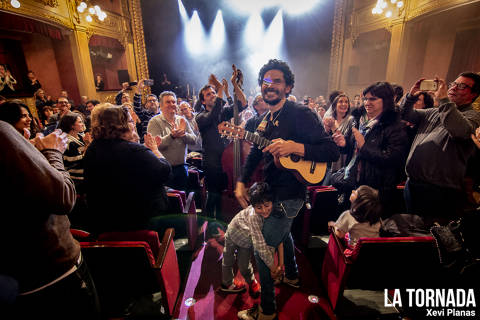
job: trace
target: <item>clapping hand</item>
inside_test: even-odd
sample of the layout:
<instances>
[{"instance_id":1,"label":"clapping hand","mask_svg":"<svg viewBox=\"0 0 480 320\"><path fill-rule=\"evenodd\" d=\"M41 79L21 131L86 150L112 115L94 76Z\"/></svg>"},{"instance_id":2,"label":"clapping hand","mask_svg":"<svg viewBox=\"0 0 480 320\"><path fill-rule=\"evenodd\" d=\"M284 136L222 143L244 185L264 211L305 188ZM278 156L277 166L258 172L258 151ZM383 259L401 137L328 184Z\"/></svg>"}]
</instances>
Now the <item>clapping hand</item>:
<instances>
[{"instance_id":1,"label":"clapping hand","mask_svg":"<svg viewBox=\"0 0 480 320\"><path fill-rule=\"evenodd\" d=\"M332 136L332 137L334 141L337 145L337 146L341 147L345 147L346 145L346 140L343 134L339 132L335 132Z\"/></svg>"},{"instance_id":2,"label":"clapping hand","mask_svg":"<svg viewBox=\"0 0 480 320\"><path fill-rule=\"evenodd\" d=\"M365 139L364 137L357 128L353 127L352 130L352 132L356 141L358 150L359 149L361 149L365 143Z\"/></svg>"},{"instance_id":3,"label":"clapping hand","mask_svg":"<svg viewBox=\"0 0 480 320\"><path fill-rule=\"evenodd\" d=\"M160 136L156 136L154 137L149 133L148 133L144 135L144 145L148 148L153 151L153 152L158 151L158 146L160 146L162 141Z\"/></svg>"},{"instance_id":4,"label":"clapping hand","mask_svg":"<svg viewBox=\"0 0 480 320\"><path fill-rule=\"evenodd\" d=\"M37 149L41 151L45 149L52 149L60 151L63 155L67 147L68 143L67 134L63 132L59 129L57 129L45 137L42 135L37 135L35 139L33 139L35 144L34 144Z\"/></svg>"}]
</instances>

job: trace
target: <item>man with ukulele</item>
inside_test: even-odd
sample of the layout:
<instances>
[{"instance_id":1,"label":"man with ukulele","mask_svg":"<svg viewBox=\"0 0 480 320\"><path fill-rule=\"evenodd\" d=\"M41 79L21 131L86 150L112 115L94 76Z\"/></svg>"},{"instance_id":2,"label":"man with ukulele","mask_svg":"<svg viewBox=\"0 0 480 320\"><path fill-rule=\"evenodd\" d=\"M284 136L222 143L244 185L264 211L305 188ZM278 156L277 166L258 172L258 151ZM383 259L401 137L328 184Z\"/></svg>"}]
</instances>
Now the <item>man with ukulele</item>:
<instances>
[{"instance_id":1,"label":"man with ukulele","mask_svg":"<svg viewBox=\"0 0 480 320\"><path fill-rule=\"evenodd\" d=\"M285 272L283 283L296 288L300 288L300 281L298 277L298 269L295 261L293 240L290 231L293 220L304 204L306 196L306 186L296 178L291 171L277 168L274 162L274 158L295 155L302 157L307 161L322 162L329 162L336 161L340 155L336 145L326 133L316 114L312 112L309 108L287 100L294 86L294 76L289 67L284 61L272 59L260 69L258 81L261 88L262 95L269 108L269 112L257 120L256 133L273 142L262 150L254 146L248 156L241 181L237 182L235 194L242 207L247 207L248 199L245 185L249 182L250 177L261 160L264 160L263 174L267 183L271 186L274 196L273 213L264 221L263 234L267 245L276 248L282 241L284 246ZM255 258L260 277L261 289L261 307L241 311L237 314L240 319L274 319L276 315L275 292L273 279L284 271L279 269L272 273L255 251Z\"/></svg>"}]
</instances>

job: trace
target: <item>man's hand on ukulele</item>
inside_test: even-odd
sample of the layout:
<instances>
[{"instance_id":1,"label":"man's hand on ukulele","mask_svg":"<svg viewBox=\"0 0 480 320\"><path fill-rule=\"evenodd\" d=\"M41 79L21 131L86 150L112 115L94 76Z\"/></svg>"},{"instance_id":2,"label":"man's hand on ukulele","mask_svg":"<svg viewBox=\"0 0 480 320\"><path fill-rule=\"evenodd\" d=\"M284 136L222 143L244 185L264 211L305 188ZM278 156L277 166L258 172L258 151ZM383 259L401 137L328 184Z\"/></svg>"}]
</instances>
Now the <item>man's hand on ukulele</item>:
<instances>
[{"instance_id":1,"label":"man's hand on ukulele","mask_svg":"<svg viewBox=\"0 0 480 320\"><path fill-rule=\"evenodd\" d=\"M263 152L270 152L274 157L278 157L287 156L291 154L296 154L304 157L304 144L297 143L291 140L284 140L280 138L276 139L272 140L272 144L263 149Z\"/></svg>"}]
</instances>

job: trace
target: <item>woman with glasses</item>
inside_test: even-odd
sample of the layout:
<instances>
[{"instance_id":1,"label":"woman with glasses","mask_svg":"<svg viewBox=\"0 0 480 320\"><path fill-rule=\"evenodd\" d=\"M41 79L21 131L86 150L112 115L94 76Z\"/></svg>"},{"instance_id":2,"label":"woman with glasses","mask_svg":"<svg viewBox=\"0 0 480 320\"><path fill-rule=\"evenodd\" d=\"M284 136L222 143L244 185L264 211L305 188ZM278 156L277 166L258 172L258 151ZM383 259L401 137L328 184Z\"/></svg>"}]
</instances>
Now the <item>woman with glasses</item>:
<instances>
[{"instance_id":1,"label":"woman with glasses","mask_svg":"<svg viewBox=\"0 0 480 320\"><path fill-rule=\"evenodd\" d=\"M369 86L363 91L364 107L359 110L355 120L356 124L352 129L352 137L350 143L354 145L354 155L348 165L336 175L332 175L332 184L346 194L361 185L367 185L378 190L383 209L383 217L391 216L399 210L395 197L396 186L401 182L408 146L408 140L404 125L401 123L399 115L395 110L394 93L392 86L387 82L378 82ZM346 139L340 135L333 138L339 147L344 147L347 143Z\"/></svg>"},{"instance_id":2,"label":"woman with glasses","mask_svg":"<svg viewBox=\"0 0 480 320\"><path fill-rule=\"evenodd\" d=\"M159 139L155 139L149 134L145 135L145 145L134 142L136 133L135 124L127 108L104 103L96 106L92 111L91 126L91 132L93 139L84 157L84 169L85 187L89 212L89 216L87 230L95 233L110 231L119 231L147 229L151 226L149 222L151 218L162 214L167 206L167 200L164 185L168 179L171 171L170 165L158 150Z\"/></svg>"}]
</instances>

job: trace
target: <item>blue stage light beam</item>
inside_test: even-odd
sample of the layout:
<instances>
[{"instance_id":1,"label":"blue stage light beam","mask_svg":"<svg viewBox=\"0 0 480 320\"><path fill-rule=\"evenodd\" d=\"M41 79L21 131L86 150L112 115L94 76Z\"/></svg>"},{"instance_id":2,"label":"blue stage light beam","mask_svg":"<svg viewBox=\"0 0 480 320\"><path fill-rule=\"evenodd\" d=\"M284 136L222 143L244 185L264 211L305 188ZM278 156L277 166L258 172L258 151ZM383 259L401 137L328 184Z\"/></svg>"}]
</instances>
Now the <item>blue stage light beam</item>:
<instances>
[{"instance_id":1,"label":"blue stage light beam","mask_svg":"<svg viewBox=\"0 0 480 320\"><path fill-rule=\"evenodd\" d=\"M184 39L187 50L191 55L195 56L203 54L206 48L206 37L204 28L202 24L199 16L197 10L194 10L192 16L186 26L185 29Z\"/></svg>"},{"instance_id":2,"label":"blue stage light beam","mask_svg":"<svg viewBox=\"0 0 480 320\"><path fill-rule=\"evenodd\" d=\"M226 34L222 11L218 9L217 14L211 29L209 38L210 48L214 53L221 52L224 47L226 36Z\"/></svg>"},{"instance_id":3,"label":"blue stage light beam","mask_svg":"<svg viewBox=\"0 0 480 320\"><path fill-rule=\"evenodd\" d=\"M248 18L243 34L243 42L247 48L252 49L250 50L255 50L261 47L265 31L265 26L262 18L261 17L259 12L255 12Z\"/></svg>"},{"instance_id":4,"label":"blue stage light beam","mask_svg":"<svg viewBox=\"0 0 480 320\"><path fill-rule=\"evenodd\" d=\"M266 31L263 42L264 50L265 53L273 58L277 57L281 58L283 51L283 39L284 35L283 18L283 11L281 8L277 13L269 26Z\"/></svg>"},{"instance_id":5,"label":"blue stage light beam","mask_svg":"<svg viewBox=\"0 0 480 320\"><path fill-rule=\"evenodd\" d=\"M182 0L178 0L178 4L179 12L181 19L183 27L184 25L185 27L189 20L187 12L183 4Z\"/></svg>"}]
</instances>

